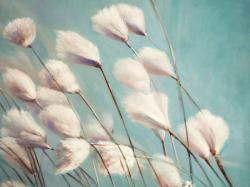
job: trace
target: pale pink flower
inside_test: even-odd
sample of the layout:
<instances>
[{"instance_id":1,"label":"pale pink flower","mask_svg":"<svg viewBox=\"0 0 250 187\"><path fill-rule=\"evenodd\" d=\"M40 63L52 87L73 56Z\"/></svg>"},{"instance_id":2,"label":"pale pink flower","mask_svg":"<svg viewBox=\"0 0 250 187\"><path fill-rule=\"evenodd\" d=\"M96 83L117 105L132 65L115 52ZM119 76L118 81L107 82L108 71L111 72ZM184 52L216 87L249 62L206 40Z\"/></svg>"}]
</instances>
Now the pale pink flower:
<instances>
[{"instance_id":1,"label":"pale pink flower","mask_svg":"<svg viewBox=\"0 0 250 187\"><path fill-rule=\"evenodd\" d=\"M143 94L145 93L133 93L125 98L123 104L124 102L125 109L128 114L129 118L130 118L134 121L141 124L146 127L149 128L157 130L161 129L162 130L166 130L170 128L171 127L168 116L168 97L162 93L156 92L152 92L154 93Z\"/></svg>"},{"instance_id":2,"label":"pale pink flower","mask_svg":"<svg viewBox=\"0 0 250 187\"><path fill-rule=\"evenodd\" d=\"M61 105L57 105L53 104L55 105L50 105L42 110L39 115L39 116L43 122L44 125L55 133L60 135L66 138L76 138L80 136L81 129L79 119L71 108Z\"/></svg>"},{"instance_id":3,"label":"pale pink flower","mask_svg":"<svg viewBox=\"0 0 250 187\"><path fill-rule=\"evenodd\" d=\"M31 18L18 18L8 23L5 27L3 31L3 37L11 42L26 48L27 47L28 47L32 44L35 39L36 35L36 26L34 22Z\"/></svg>"},{"instance_id":4,"label":"pale pink flower","mask_svg":"<svg viewBox=\"0 0 250 187\"><path fill-rule=\"evenodd\" d=\"M167 55L162 51L161 50L149 47L145 47L141 49L140 48L138 55L138 61L142 63L147 71L148 71L148 73L157 75L166 76L172 76L174 75L173 68Z\"/></svg>"},{"instance_id":5,"label":"pale pink flower","mask_svg":"<svg viewBox=\"0 0 250 187\"><path fill-rule=\"evenodd\" d=\"M77 33L76 32L68 31L57 31L56 48L58 58L59 57L68 61L70 61L74 63L82 64L96 67L100 67L101 65L98 48L91 42Z\"/></svg>"},{"instance_id":6,"label":"pale pink flower","mask_svg":"<svg viewBox=\"0 0 250 187\"><path fill-rule=\"evenodd\" d=\"M128 38L128 29L126 25L120 15L116 7L114 6L110 6L112 7L104 8L99 11L91 18L94 30L111 38L117 40L124 42L127 42Z\"/></svg>"},{"instance_id":7,"label":"pale pink flower","mask_svg":"<svg viewBox=\"0 0 250 187\"><path fill-rule=\"evenodd\" d=\"M90 145L85 140L81 139L73 138L68 138L70 139L61 140L59 145L58 145L56 149L57 161L58 159L56 166L56 174L59 174L66 173L79 167L84 161L88 156L90 152Z\"/></svg>"},{"instance_id":8,"label":"pale pink flower","mask_svg":"<svg viewBox=\"0 0 250 187\"><path fill-rule=\"evenodd\" d=\"M74 75L68 66L64 63L58 60L48 60L48 61L45 66L47 66L40 71L39 76L39 77L43 85L51 88L56 89L60 91L71 93L76 93L80 92L80 87ZM45 69L47 68L49 71L49 72ZM52 73L52 77L51 75Z\"/></svg>"},{"instance_id":9,"label":"pale pink flower","mask_svg":"<svg viewBox=\"0 0 250 187\"><path fill-rule=\"evenodd\" d=\"M161 155L155 155L153 160L151 161L150 161L154 169L157 176L157 179L159 183L160 187L181 187L182 185L182 181L178 170L173 161L168 157Z\"/></svg>"},{"instance_id":10,"label":"pale pink flower","mask_svg":"<svg viewBox=\"0 0 250 187\"><path fill-rule=\"evenodd\" d=\"M7 88L11 93L13 95L22 100L28 101L32 101L35 100L36 96L36 90L35 85L30 77L23 72L17 69L7 68L5 73L3 75L3 79L4 83Z\"/></svg>"},{"instance_id":11,"label":"pale pink flower","mask_svg":"<svg viewBox=\"0 0 250 187\"><path fill-rule=\"evenodd\" d=\"M15 138L16 141L20 144L30 147L37 147L44 148L48 149L52 147L47 143L47 138L46 134L42 128L40 128L33 118L29 112L23 110L11 109L3 116L3 121L4 126L1 130L2 137L3 136L9 136Z\"/></svg>"},{"instance_id":12,"label":"pale pink flower","mask_svg":"<svg viewBox=\"0 0 250 187\"><path fill-rule=\"evenodd\" d=\"M131 88L135 89L139 91L149 92L150 90L150 78L146 70L145 69L142 64L137 61L130 58L125 58L127 59L121 59L115 64L114 69L114 74L117 79L127 86Z\"/></svg>"},{"instance_id":13,"label":"pale pink flower","mask_svg":"<svg viewBox=\"0 0 250 187\"><path fill-rule=\"evenodd\" d=\"M146 35L145 23L143 11L139 8L135 6L126 4L124 3L119 3L121 4L117 4L116 6L120 15L126 24L130 32L132 32L139 35Z\"/></svg>"}]
</instances>

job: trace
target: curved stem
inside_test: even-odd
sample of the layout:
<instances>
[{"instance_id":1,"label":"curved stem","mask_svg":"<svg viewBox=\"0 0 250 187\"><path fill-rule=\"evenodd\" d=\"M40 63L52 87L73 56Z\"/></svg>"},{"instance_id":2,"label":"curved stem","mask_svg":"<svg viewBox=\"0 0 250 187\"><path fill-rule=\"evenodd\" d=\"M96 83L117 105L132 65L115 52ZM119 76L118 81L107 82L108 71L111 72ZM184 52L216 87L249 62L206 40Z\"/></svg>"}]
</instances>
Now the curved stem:
<instances>
[{"instance_id":1,"label":"curved stem","mask_svg":"<svg viewBox=\"0 0 250 187\"><path fill-rule=\"evenodd\" d=\"M178 168L180 168L180 163L179 159L175 145L172 135L169 133L171 141L172 147L174 152L175 158Z\"/></svg>"},{"instance_id":2,"label":"curved stem","mask_svg":"<svg viewBox=\"0 0 250 187\"><path fill-rule=\"evenodd\" d=\"M222 173L230 187L233 187L233 185L231 181L224 168L223 164L222 164L218 155L215 155L214 158L218 166L218 167Z\"/></svg>"},{"instance_id":3,"label":"curved stem","mask_svg":"<svg viewBox=\"0 0 250 187\"><path fill-rule=\"evenodd\" d=\"M134 156L135 156L135 153L134 146L131 139L127 128L125 124L125 121L123 117L120 109L116 98L112 90L111 85L110 85L106 75L102 67L98 68L100 69L104 80L107 87L111 96L115 107L117 111L121 121L121 123L125 131L127 137L129 141L129 143L132 149ZM143 184L145 187L147 186L143 175L142 172L141 168L137 159L135 158L136 162L140 175L142 179Z\"/></svg>"},{"instance_id":4,"label":"curved stem","mask_svg":"<svg viewBox=\"0 0 250 187\"><path fill-rule=\"evenodd\" d=\"M160 140L161 142L163 153L166 157L167 155L167 153L165 143L163 140Z\"/></svg>"}]
</instances>

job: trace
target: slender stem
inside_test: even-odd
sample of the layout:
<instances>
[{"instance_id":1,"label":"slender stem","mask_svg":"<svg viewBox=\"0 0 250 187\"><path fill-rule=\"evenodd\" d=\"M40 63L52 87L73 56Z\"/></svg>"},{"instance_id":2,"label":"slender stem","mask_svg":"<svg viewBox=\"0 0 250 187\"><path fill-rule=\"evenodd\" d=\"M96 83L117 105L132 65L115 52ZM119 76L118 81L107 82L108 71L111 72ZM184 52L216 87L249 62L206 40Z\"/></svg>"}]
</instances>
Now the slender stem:
<instances>
[{"instance_id":1,"label":"slender stem","mask_svg":"<svg viewBox=\"0 0 250 187\"><path fill-rule=\"evenodd\" d=\"M183 116L184 123L185 127L185 130L187 142L188 149L189 147L189 141L188 130L186 122L186 115L183 98L182 94L181 89L180 79L178 71L176 64L176 60L173 49L172 45L169 39L166 27L163 26L165 26L159 10L155 3L155 0L150 0L155 13L160 23L161 27L162 30L166 41L170 50L171 55L173 62L173 64L175 72L177 79L177 83L179 99ZM193 173L191 157L189 152L187 151L188 153L189 165L190 173L190 177L193 184L193 176L192 178Z\"/></svg>"},{"instance_id":2,"label":"slender stem","mask_svg":"<svg viewBox=\"0 0 250 187\"><path fill-rule=\"evenodd\" d=\"M125 43L128 48L130 48L135 55L136 56L138 56L137 51L133 48L129 42L130 41L126 41Z\"/></svg>"},{"instance_id":3,"label":"slender stem","mask_svg":"<svg viewBox=\"0 0 250 187\"><path fill-rule=\"evenodd\" d=\"M160 140L161 142L163 152L166 157L167 155L167 153L164 140Z\"/></svg>"},{"instance_id":4,"label":"slender stem","mask_svg":"<svg viewBox=\"0 0 250 187\"><path fill-rule=\"evenodd\" d=\"M207 158L203 158L206 163L210 168L213 172L224 185L227 186L225 183L215 170L208 159Z\"/></svg>"},{"instance_id":5,"label":"slender stem","mask_svg":"<svg viewBox=\"0 0 250 187\"><path fill-rule=\"evenodd\" d=\"M0 165L0 168L2 171L6 176L8 180L11 180L11 178L7 171Z\"/></svg>"},{"instance_id":6,"label":"slender stem","mask_svg":"<svg viewBox=\"0 0 250 187\"><path fill-rule=\"evenodd\" d=\"M194 160L198 165L202 171L204 175L208 181L211 186L214 186L211 181L204 169L198 160L195 156L190 150L188 146L183 142L182 141L172 130L168 129L167 131L180 143L181 143L181 145L185 147L188 152L193 158Z\"/></svg>"},{"instance_id":7,"label":"slender stem","mask_svg":"<svg viewBox=\"0 0 250 187\"><path fill-rule=\"evenodd\" d=\"M42 181L44 187L46 187L46 185L43 174L42 168L40 164L36 153L34 149L32 151L34 155L34 157L38 167L39 173L41 177Z\"/></svg>"},{"instance_id":8,"label":"slender stem","mask_svg":"<svg viewBox=\"0 0 250 187\"><path fill-rule=\"evenodd\" d=\"M95 175L95 176L97 183L97 187L100 187L100 183L99 178L95 164L94 160L92 158L91 162Z\"/></svg>"},{"instance_id":9,"label":"slender stem","mask_svg":"<svg viewBox=\"0 0 250 187\"><path fill-rule=\"evenodd\" d=\"M31 154L31 152L29 148L25 148L26 150L26 152L28 156L30 161L31 167L32 168L35 181L37 187L39 187L39 185L40 179L38 175L37 177L37 171L35 167L34 160L34 159Z\"/></svg>"},{"instance_id":10,"label":"slender stem","mask_svg":"<svg viewBox=\"0 0 250 187\"><path fill-rule=\"evenodd\" d=\"M10 109L11 107L11 105L7 97L2 89L0 89L0 91L3 97L7 104Z\"/></svg>"},{"instance_id":11,"label":"slender stem","mask_svg":"<svg viewBox=\"0 0 250 187\"><path fill-rule=\"evenodd\" d=\"M180 168L180 163L177 152L173 138L171 134L169 133L172 146L175 157L175 158L178 168Z\"/></svg>"},{"instance_id":12,"label":"slender stem","mask_svg":"<svg viewBox=\"0 0 250 187\"><path fill-rule=\"evenodd\" d=\"M129 143L132 149L133 153L134 157L135 155L135 153L134 146L131 139L127 128L125 124L125 121L123 117L117 101L115 96L112 90L111 85L110 85L106 75L102 67L98 68L100 69L105 82L111 96L115 107L118 113L124 129L127 137L129 141ZM143 175L142 172L141 168L138 161L136 157L135 156L136 163L141 177L143 182L143 184L145 187L147 186Z\"/></svg>"},{"instance_id":13,"label":"slender stem","mask_svg":"<svg viewBox=\"0 0 250 187\"><path fill-rule=\"evenodd\" d=\"M81 173L85 175L85 177L86 177L92 181L94 183L95 183L96 186L97 184L93 177L86 171L81 167L79 167L79 171L80 169Z\"/></svg>"},{"instance_id":14,"label":"slender stem","mask_svg":"<svg viewBox=\"0 0 250 187\"><path fill-rule=\"evenodd\" d=\"M224 168L223 164L222 164L218 155L215 155L214 158L218 166L218 167L222 173L230 187L233 187L233 185L231 181Z\"/></svg>"},{"instance_id":15,"label":"slender stem","mask_svg":"<svg viewBox=\"0 0 250 187\"><path fill-rule=\"evenodd\" d=\"M84 174L83 175L82 172L78 172L77 170L74 170L74 172L78 178L79 181L81 181L82 186L85 187L84 180L83 182L82 176L84 177L84 179L88 184L88 186L90 186L89 182ZM81 177L81 173L82 175Z\"/></svg>"},{"instance_id":16,"label":"slender stem","mask_svg":"<svg viewBox=\"0 0 250 187\"><path fill-rule=\"evenodd\" d=\"M83 101L87 107L88 107L92 114L95 118L104 131L105 131L111 140L117 145L119 150L121 153L126 165L130 179L132 182L133 184L131 172L129 168L128 164L126 160L123 152L118 144L112 136L111 134L105 127L102 123L96 112L93 107L87 99L83 96L81 92L80 92L78 93L77 93ZM128 179L127 181L130 186L130 183ZM126 173L125 171L124 173Z\"/></svg>"}]
</instances>

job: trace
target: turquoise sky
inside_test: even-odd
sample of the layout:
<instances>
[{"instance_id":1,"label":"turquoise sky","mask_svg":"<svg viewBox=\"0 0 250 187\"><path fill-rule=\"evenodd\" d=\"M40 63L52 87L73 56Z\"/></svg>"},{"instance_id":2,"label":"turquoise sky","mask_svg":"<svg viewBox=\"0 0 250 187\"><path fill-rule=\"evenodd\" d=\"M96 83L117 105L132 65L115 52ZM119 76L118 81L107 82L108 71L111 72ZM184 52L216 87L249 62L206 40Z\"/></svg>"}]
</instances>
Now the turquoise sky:
<instances>
[{"instance_id":1,"label":"turquoise sky","mask_svg":"<svg viewBox=\"0 0 250 187\"><path fill-rule=\"evenodd\" d=\"M249 125L250 97L250 17L249 13L250 1L246 0L229 0L225 1L205 0L156 0L161 10L161 14L168 29L170 38L173 44L182 81L201 106L208 109L215 114L222 116L230 126L230 137L221 154L226 166L226 170L232 178L235 187L248 187L250 183L249 177L250 173L250 142L250 129ZM30 17L35 20L38 30L37 38L34 43L34 47L44 60L56 57L54 49L55 41L55 30L71 30L79 33L95 43L99 47L101 58L115 93L120 100L129 93L129 90L122 86L113 76L112 72L113 66L117 59L125 57L133 57L131 51L123 44L105 37L93 31L90 18L94 14L100 9L115 3L126 2L139 6L144 11L147 30L157 45L169 53L158 23L148 0L34 0L0 0L0 29L1 33L5 24L16 17ZM124 132L121 128L118 117L114 109L109 95L98 71L84 66L69 64L81 84L84 94L96 108L98 112L109 111L113 113L115 124L115 135L126 143ZM36 73L33 68L40 69L39 63L29 50L18 47L0 38L0 55L1 65L16 65L27 72L35 79ZM157 87L169 96L169 110L171 122L174 129L183 122L178 101L175 82L162 77L154 77ZM160 153L161 149L158 139L150 131L130 121L123 110L128 128L137 144L142 146L149 154ZM63 185L60 177L54 178L53 173L53 168L43 157L43 166L48 186ZM133 46L138 49L144 46L152 46L148 40L142 37L131 35L130 39ZM80 102L78 96L71 96L81 117L82 121L88 116L88 110ZM192 116L197 112L192 104L185 97L185 104L188 116ZM117 187L126 186L126 180L116 176ZM153 186L154 182L149 172L145 171L149 186ZM182 160L187 160L186 155L182 148L177 147ZM102 178L102 183L105 187L110 185L108 178ZM211 174L216 187L222 186L220 182ZM52 144L58 144L58 138L50 137ZM195 174L202 178L199 169L195 166ZM141 187L141 182L138 178L136 184ZM89 164L85 162L84 167L89 168ZM187 169L187 164L183 161L184 165ZM0 178L4 178L1 172ZM197 183L197 187L202 185ZM184 178L188 179L184 174Z\"/></svg>"}]
</instances>

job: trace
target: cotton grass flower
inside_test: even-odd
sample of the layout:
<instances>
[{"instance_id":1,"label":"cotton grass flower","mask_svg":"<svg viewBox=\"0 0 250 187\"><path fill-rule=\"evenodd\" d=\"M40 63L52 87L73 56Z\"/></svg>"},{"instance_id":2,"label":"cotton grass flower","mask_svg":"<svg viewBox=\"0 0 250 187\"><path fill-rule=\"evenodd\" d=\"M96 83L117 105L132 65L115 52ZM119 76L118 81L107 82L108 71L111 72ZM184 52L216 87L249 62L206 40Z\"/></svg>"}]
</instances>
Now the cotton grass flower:
<instances>
[{"instance_id":1,"label":"cotton grass flower","mask_svg":"<svg viewBox=\"0 0 250 187\"><path fill-rule=\"evenodd\" d=\"M5 85L12 95L13 95L22 100L28 101L32 101L35 100L36 96L36 90L35 85L32 80L28 75L21 71L17 69L11 68L7 68L5 73L3 75L3 80Z\"/></svg>"},{"instance_id":2,"label":"cotton grass flower","mask_svg":"<svg viewBox=\"0 0 250 187\"><path fill-rule=\"evenodd\" d=\"M8 180L9 181L5 181L0 184L0 187L26 187L26 185L22 183L16 181L12 181Z\"/></svg>"},{"instance_id":3,"label":"cotton grass flower","mask_svg":"<svg viewBox=\"0 0 250 187\"><path fill-rule=\"evenodd\" d=\"M107 168L111 175L112 174L124 175L129 173L128 170L130 171L134 168L135 164L136 161L134 156L133 151L130 147L122 145L119 145L121 150L122 151L119 150L118 145L108 141L100 141L95 145L101 155L104 162L100 164L100 172L104 175L108 175L107 171L105 167L105 166L108 167ZM124 158L122 154L122 152L124 154ZM104 163L105 163L105 165L104 167ZM124 159L125 156L125 161ZM127 168L128 165L128 169Z\"/></svg>"},{"instance_id":4,"label":"cotton grass flower","mask_svg":"<svg viewBox=\"0 0 250 187\"><path fill-rule=\"evenodd\" d=\"M60 135L65 138L75 138L80 137L80 130L81 132L80 124L79 120L74 112L71 108L62 105L58 105L54 104L55 105L50 105L42 110L39 115L39 116L43 122L44 125L55 133Z\"/></svg>"},{"instance_id":5,"label":"cotton grass flower","mask_svg":"<svg viewBox=\"0 0 250 187\"><path fill-rule=\"evenodd\" d=\"M120 15L116 7L114 6L110 6L112 7L104 8L96 13L91 19L93 26L93 27L95 31L105 35L115 40L126 42L128 41L128 29L126 25Z\"/></svg>"},{"instance_id":6,"label":"cotton grass flower","mask_svg":"<svg viewBox=\"0 0 250 187\"><path fill-rule=\"evenodd\" d=\"M206 110L202 110L194 117L189 120L193 122L193 123L189 125L195 128L202 134L209 146L212 154L215 155L219 154L224 144L228 138L229 136L229 129L227 123L220 117L212 114L210 111Z\"/></svg>"},{"instance_id":7,"label":"cotton grass flower","mask_svg":"<svg viewBox=\"0 0 250 187\"><path fill-rule=\"evenodd\" d=\"M40 71L39 76L39 77L43 85L60 91L65 92L72 93L76 93L80 92L80 87L74 75L66 64L58 60L48 60L48 61L45 66L47 66ZM47 68L51 74L50 75L46 69ZM52 77L51 75L52 73Z\"/></svg>"},{"instance_id":8,"label":"cotton grass flower","mask_svg":"<svg viewBox=\"0 0 250 187\"><path fill-rule=\"evenodd\" d=\"M5 137L0 139L0 148L4 153L4 158L9 162L17 166L18 166L30 174L34 174L35 172L32 166L31 162L27 153L25 149L17 143L15 139L10 137Z\"/></svg>"},{"instance_id":9,"label":"cotton grass flower","mask_svg":"<svg viewBox=\"0 0 250 187\"><path fill-rule=\"evenodd\" d=\"M69 138L70 139L61 140L59 145L57 146L56 151L57 158L58 160L56 166L56 174L59 174L66 173L79 167L82 163L88 156L90 152L90 145L84 140L83 139Z\"/></svg>"},{"instance_id":10,"label":"cotton grass flower","mask_svg":"<svg viewBox=\"0 0 250 187\"><path fill-rule=\"evenodd\" d=\"M138 35L141 35L145 36L146 34L145 23L143 11L139 8L135 6L130 5L123 3L121 3L116 5L118 11L120 15L126 24L130 32L132 32Z\"/></svg>"},{"instance_id":11,"label":"cotton grass flower","mask_svg":"<svg viewBox=\"0 0 250 187\"><path fill-rule=\"evenodd\" d=\"M106 133L112 134L113 128L113 121L112 117L110 113L105 113L100 117L100 121L102 122L103 127L98 123L98 121L92 118L89 118L84 125L84 130L87 141L88 140L91 142L106 141L110 140L110 136ZM103 129L104 126L105 129ZM105 130L106 128L106 132Z\"/></svg>"},{"instance_id":12,"label":"cotton grass flower","mask_svg":"<svg viewBox=\"0 0 250 187\"><path fill-rule=\"evenodd\" d=\"M156 176L157 174L157 179L159 183L160 187L181 187L182 185L182 181L179 173L177 168L174 163L171 159L165 156L161 155L155 155L153 160L151 161L150 161L155 171Z\"/></svg>"},{"instance_id":13,"label":"cotton grass flower","mask_svg":"<svg viewBox=\"0 0 250 187\"><path fill-rule=\"evenodd\" d=\"M30 46L33 42L35 40L36 34L36 26L33 20L32 19L27 17L28 18L18 18L8 23L5 27L3 31L3 37L11 42L26 48Z\"/></svg>"},{"instance_id":14,"label":"cotton grass flower","mask_svg":"<svg viewBox=\"0 0 250 187\"><path fill-rule=\"evenodd\" d=\"M139 91L148 92L150 91L150 78L147 72L143 66L142 64L137 61L130 58L125 58L127 59L121 59L115 64L114 69L114 73L115 77L125 85L131 88L135 89Z\"/></svg>"},{"instance_id":15,"label":"cotton grass flower","mask_svg":"<svg viewBox=\"0 0 250 187\"><path fill-rule=\"evenodd\" d=\"M30 147L38 147L42 148L49 149L51 148L49 144L47 142L47 138L46 134L43 129L40 128L33 118L29 112L23 110L11 109L3 116L3 120L2 121L4 125L4 126L1 130L2 137L3 136L9 136L15 138L16 141L20 144Z\"/></svg>"},{"instance_id":16,"label":"cotton grass flower","mask_svg":"<svg viewBox=\"0 0 250 187\"><path fill-rule=\"evenodd\" d=\"M142 63L147 71L149 72L147 73L163 76L173 76L174 74L172 64L171 66L170 61L166 54L162 51L161 50L149 47L145 47L141 49L140 48L138 55L138 61Z\"/></svg>"},{"instance_id":17,"label":"cotton grass flower","mask_svg":"<svg viewBox=\"0 0 250 187\"><path fill-rule=\"evenodd\" d=\"M40 107L44 108L48 106L53 104L57 104L67 106L69 106L69 103L65 94L59 91L45 87L40 86L38 87L37 88L37 94L36 101L39 105Z\"/></svg>"},{"instance_id":18,"label":"cotton grass flower","mask_svg":"<svg viewBox=\"0 0 250 187\"><path fill-rule=\"evenodd\" d=\"M208 160L210 154L209 147L206 141L200 132L196 129L191 126L191 123L193 123L193 121L188 120L187 125L188 123L188 131L189 145L189 149L193 152L197 154L202 158L205 160ZM182 140L187 146L187 138L186 134L185 127L183 124L179 129L179 133Z\"/></svg>"},{"instance_id":19,"label":"cotton grass flower","mask_svg":"<svg viewBox=\"0 0 250 187\"><path fill-rule=\"evenodd\" d=\"M70 61L74 63L82 64L90 66L98 67L102 66L101 65L98 48L91 42L77 33L70 31L57 31L56 45L56 49L57 55L58 57L67 60L65 61Z\"/></svg>"},{"instance_id":20,"label":"cotton grass flower","mask_svg":"<svg viewBox=\"0 0 250 187\"><path fill-rule=\"evenodd\" d=\"M168 104L168 100L167 96L161 93L157 92L150 93L146 94L137 92L139 93L133 93L128 96L124 99L124 103L125 109L129 117L130 118L134 121L141 124L146 127L151 129L160 130L158 129L164 130L168 130L171 126L168 117L168 110L167 108ZM163 111L161 106L165 106L165 110Z\"/></svg>"}]
</instances>

